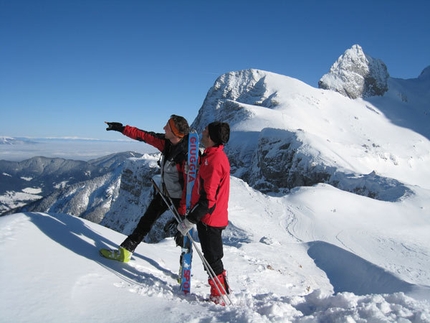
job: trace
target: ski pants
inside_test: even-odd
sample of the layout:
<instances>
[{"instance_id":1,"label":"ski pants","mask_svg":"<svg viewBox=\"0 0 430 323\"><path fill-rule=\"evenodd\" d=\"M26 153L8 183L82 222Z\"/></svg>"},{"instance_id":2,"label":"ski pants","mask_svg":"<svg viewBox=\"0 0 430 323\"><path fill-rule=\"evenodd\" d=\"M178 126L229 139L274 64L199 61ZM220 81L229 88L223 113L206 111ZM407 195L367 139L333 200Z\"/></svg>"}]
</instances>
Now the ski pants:
<instances>
[{"instance_id":1,"label":"ski pants","mask_svg":"<svg viewBox=\"0 0 430 323\"><path fill-rule=\"evenodd\" d=\"M133 253L136 248L143 240L146 235L151 229L153 225L156 221L164 212L168 210L168 207L163 200L160 194L157 193L149 205L146 211L139 221L138 225L134 230L124 241L120 246ZM179 205L180 199L171 199L176 209Z\"/></svg>"},{"instance_id":2,"label":"ski pants","mask_svg":"<svg viewBox=\"0 0 430 323\"><path fill-rule=\"evenodd\" d=\"M219 275L223 273L224 269L222 260L223 256L223 251L222 232L224 228L220 228L208 226L200 221L197 224L198 235L200 242L203 254L205 258L213 270L215 275Z\"/></svg>"}]
</instances>

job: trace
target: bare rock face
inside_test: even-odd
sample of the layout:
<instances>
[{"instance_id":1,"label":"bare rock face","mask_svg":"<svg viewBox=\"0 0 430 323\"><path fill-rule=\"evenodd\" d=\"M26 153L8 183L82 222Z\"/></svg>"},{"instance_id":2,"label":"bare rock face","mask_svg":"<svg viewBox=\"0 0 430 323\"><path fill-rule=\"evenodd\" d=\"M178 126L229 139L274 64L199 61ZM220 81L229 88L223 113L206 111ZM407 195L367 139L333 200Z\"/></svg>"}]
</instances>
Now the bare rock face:
<instances>
[{"instance_id":1,"label":"bare rock face","mask_svg":"<svg viewBox=\"0 0 430 323\"><path fill-rule=\"evenodd\" d=\"M343 54L331 67L329 73L325 74L320 80L318 84L319 88L333 90L352 99L359 98L363 98L375 96L383 96L388 90L388 78L390 77L386 66L381 60L373 58L365 54L359 45L354 45Z\"/></svg>"}]
</instances>

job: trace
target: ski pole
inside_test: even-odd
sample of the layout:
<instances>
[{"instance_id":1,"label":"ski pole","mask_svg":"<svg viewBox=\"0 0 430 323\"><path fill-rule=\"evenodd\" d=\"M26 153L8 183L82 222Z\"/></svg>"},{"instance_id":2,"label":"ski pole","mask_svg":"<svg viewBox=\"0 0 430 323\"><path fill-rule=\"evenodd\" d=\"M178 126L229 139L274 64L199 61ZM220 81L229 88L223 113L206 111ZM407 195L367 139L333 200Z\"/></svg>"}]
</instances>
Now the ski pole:
<instances>
[{"instance_id":1,"label":"ski pole","mask_svg":"<svg viewBox=\"0 0 430 323\"><path fill-rule=\"evenodd\" d=\"M152 179L151 180L158 193L162 198L165 203L172 212L174 215L177 222L180 223L182 222L182 219L179 213L173 203L169 195L167 193L167 199L166 197L161 191L156 182ZM194 240L191 235L187 231L187 235L195 248L197 251L204 265L208 267L208 272L210 276L215 276L217 279L213 270L210 265L201 253ZM219 289L218 292L220 292Z\"/></svg>"},{"instance_id":2,"label":"ski pole","mask_svg":"<svg viewBox=\"0 0 430 323\"><path fill-rule=\"evenodd\" d=\"M201 259L204 266L210 277L215 280L217 284L215 286L217 290L220 295L227 295L225 288L223 287L215 273L210 265L205 258L194 240L191 235L187 231L187 235ZM165 196L161 191L156 182L152 178L151 180L158 193L174 215L178 223L182 223L182 218L174 205L169 195ZM220 287L221 287L224 293L221 293ZM231 304L231 300L229 299L229 300Z\"/></svg>"},{"instance_id":3,"label":"ski pole","mask_svg":"<svg viewBox=\"0 0 430 323\"><path fill-rule=\"evenodd\" d=\"M192 243L200 258L203 264L211 279L215 280L216 282L215 286L218 292L223 298L225 303L232 304L232 302L223 286L210 265L205 258L197 244L188 231L187 234L188 237ZM169 195L168 197L169 201L167 199L165 195L161 191L159 187L152 177L151 180L157 192L162 198L164 202L168 207L174 215L175 218L178 223L182 222L181 216L174 205ZM225 297L226 297L228 301L227 303Z\"/></svg>"}]
</instances>

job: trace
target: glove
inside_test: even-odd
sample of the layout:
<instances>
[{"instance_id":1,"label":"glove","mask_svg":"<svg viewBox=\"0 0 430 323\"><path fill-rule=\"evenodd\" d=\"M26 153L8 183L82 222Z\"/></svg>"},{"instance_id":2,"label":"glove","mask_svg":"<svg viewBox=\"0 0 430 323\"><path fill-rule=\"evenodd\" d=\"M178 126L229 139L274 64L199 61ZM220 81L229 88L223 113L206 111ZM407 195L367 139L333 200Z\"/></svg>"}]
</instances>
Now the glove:
<instances>
[{"instance_id":1,"label":"glove","mask_svg":"<svg viewBox=\"0 0 430 323\"><path fill-rule=\"evenodd\" d=\"M176 219L174 218L173 218L167 222L164 227L164 231L170 236L173 236L176 244L176 246L178 246L182 247L183 243L183 235L177 229L177 225L178 223Z\"/></svg>"},{"instance_id":2,"label":"glove","mask_svg":"<svg viewBox=\"0 0 430 323\"><path fill-rule=\"evenodd\" d=\"M176 226L177 228L177 223L178 223L175 218L173 218L166 222L166 223L164 227L164 232L168 233L172 232L172 233L177 231Z\"/></svg>"},{"instance_id":3,"label":"glove","mask_svg":"<svg viewBox=\"0 0 430 323\"><path fill-rule=\"evenodd\" d=\"M178 224L177 228L179 232L183 235L186 235L189 230L194 226L194 224L190 222L186 217L182 222Z\"/></svg>"},{"instance_id":4,"label":"glove","mask_svg":"<svg viewBox=\"0 0 430 323\"><path fill-rule=\"evenodd\" d=\"M183 246L184 236L178 231L177 230L175 235L174 238L176 245L177 246L181 247Z\"/></svg>"},{"instance_id":5,"label":"glove","mask_svg":"<svg viewBox=\"0 0 430 323\"><path fill-rule=\"evenodd\" d=\"M122 123L116 122L104 122L109 126L105 129L108 131L112 131L111 130L120 132L122 133L125 127L124 127Z\"/></svg>"}]
</instances>

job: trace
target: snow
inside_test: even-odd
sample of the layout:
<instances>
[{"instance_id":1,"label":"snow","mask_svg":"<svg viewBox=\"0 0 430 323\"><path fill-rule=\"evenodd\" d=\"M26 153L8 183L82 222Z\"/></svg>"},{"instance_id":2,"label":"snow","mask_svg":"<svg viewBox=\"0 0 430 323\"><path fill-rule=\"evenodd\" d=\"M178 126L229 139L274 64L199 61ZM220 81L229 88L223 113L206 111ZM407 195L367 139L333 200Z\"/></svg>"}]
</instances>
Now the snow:
<instances>
[{"instance_id":1,"label":"snow","mask_svg":"<svg viewBox=\"0 0 430 323\"><path fill-rule=\"evenodd\" d=\"M35 189L33 189L22 191L24 192L8 191L4 192L0 197L0 201L3 205L0 206L0 212L2 212L19 207L23 207L26 203L20 201L33 201L40 199L42 196L36 194L41 191L39 187Z\"/></svg>"},{"instance_id":2,"label":"snow","mask_svg":"<svg viewBox=\"0 0 430 323\"><path fill-rule=\"evenodd\" d=\"M327 184L293 188L286 195L270 196L255 190L237 176L245 171L239 168L231 179L231 193L229 206L230 224L224 232L225 253L224 260L232 290L232 305L224 307L205 301L209 291L206 274L196 252L193 260L192 295L181 295L177 281L180 251L170 237L155 244L141 243L127 265L102 258L97 251L101 248L115 248L125 239L125 235L89 221L66 214L42 213L21 213L0 217L0 251L4 256L0 264L0 322L307 322L430 322L430 148L427 113L412 122L413 118L400 120L393 117L397 112L410 107L391 89L387 92L385 104L380 98L350 100L337 93L313 88L299 81L283 76L254 70L245 73L248 78L263 77L266 82L259 93L237 89L245 85L231 77L232 88L224 93L242 97L227 97L225 103L230 103L232 134L230 145L244 161L251 160L252 151L261 137L272 139L294 135L300 143L297 148L305 164L320 163L336 170L340 189ZM376 185L381 198L377 200L349 192L349 182L362 180L368 185ZM199 114L202 125L214 119L213 107L217 107L216 87ZM271 98L277 104L270 108L261 106L261 97ZM121 209L115 209L128 223L133 214L120 214ZM410 101L417 99L410 92L406 92ZM424 110L429 106L413 105ZM389 186L396 179L397 185Z\"/></svg>"},{"instance_id":3,"label":"snow","mask_svg":"<svg viewBox=\"0 0 430 323\"><path fill-rule=\"evenodd\" d=\"M224 235L225 247L224 263L229 273L232 305L224 307L205 301L208 295L207 276L196 252L193 261L192 295L183 296L176 281L179 251L171 237L156 244L140 243L130 263L124 264L102 258L97 251L104 247L115 248L126 236L83 219L63 214L21 213L0 217L0 252L5 256L0 265L0 283L2 287L0 297L0 322L264 322L430 322L430 237L428 233L430 228L428 191L417 188L413 197L395 203L374 200L339 190L327 184L300 188L283 197L270 197L252 189L242 180L232 177L231 198L229 209L231 223Z\"/></svg>"},{"instance_id":4,"label":"snow","mask_svg":"<svg viewBox=\"0 0 430 323\"><path fill-rule=\"evenodd\" d=\"M319 86L326 89L332 89L349 97L354 99L360 97L370 97L376 95L382 95L388 90L387 83L389 76L386 65L381 60L373 58L365 54L361 46L356 44L349 49L331 66L330 71L321 78L319 82Z\"/></svg>"},{"instance_id":5,"label":"snow","mask_svg":"<svg viewBox=\"0 0 430 323\"><path fill-rule=\"evenodd\" d=\"M273 111L261 107L252 109L259 110L259 114L255 113L252 123L245 122L250 129L261 130L269 123L272 128L285 129L300 129L299 134L307 146L317 150L327 164L336 165L336 168L351 172L367 174L375 170L380 174L408 182L411 176L422 174L416 167L422 168L424 172L428 173L427 166L430 161L429 144L427 139L409 129L400 127L390 122L378 108L367 101L359 99L353 101L336 93L313 88L303 84L294 91L292 85L298 83L294 80L280 79L269 83L278 85L271 91L277 93L288 105L282 105ZM413 181L419 181L420 185L429 185L428 178L417 176ZM262 125L261 129L255 128L254 124ZM407 167L411 162L415 163L414 167ZM409 156L421 156L412 160ZM267 78L273 76L268 74Z\"/></svg>"}]
</instances>

